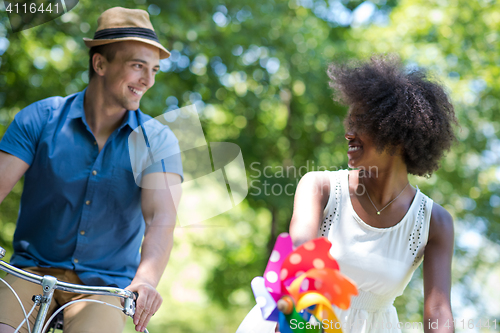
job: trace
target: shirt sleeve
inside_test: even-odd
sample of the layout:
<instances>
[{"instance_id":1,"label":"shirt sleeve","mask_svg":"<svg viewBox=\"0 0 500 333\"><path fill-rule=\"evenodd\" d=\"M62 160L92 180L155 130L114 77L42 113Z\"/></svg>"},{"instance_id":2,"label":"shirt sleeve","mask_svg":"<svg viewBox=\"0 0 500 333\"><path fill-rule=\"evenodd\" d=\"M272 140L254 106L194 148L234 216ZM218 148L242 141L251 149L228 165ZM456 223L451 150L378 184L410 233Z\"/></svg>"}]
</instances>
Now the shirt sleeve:
<instances>
[{"instance_id":1,"label":"shirt sleeve","mask_svg":"<svg viewBox=\"0 0 500 333\"><path fill-rule=\"evenodd\" d=\"M177 139L175 135L169 127L160 123L156 119L152 119L135 129L129 137L129 152L136 182L140 185L142 177L148 174L158 172L166 172L179 174L183 180L183 172L180 147Z\"/></svg>"},{"instance_id":2,"label":"shirt sleeve","mask_svg":"<svg viewBox=\"0 0 500 333\"><path fill-rule=\"evenodd\" d=\"M143 175L155 172L167 172L179 174L183 180L183 172L180 148L177 139L172 131L167 129L163 141L159 140L153 140L158 142L153 142L153 146L149 148L154 162L143 171Z\"/></svg>"},{"instance_id":3,"label":"shirt sleeve","mask_svg":"<svg viewBox=\"0 0 500 333\"><path fill-rule=\"evenodd\" d=\"M31 166L36 150L48 117L48 109L43 107L39 101L30 105L18 112L2 138L0 142L0 150L15 156L19 158Z\"/></svg>"}]
</instances>

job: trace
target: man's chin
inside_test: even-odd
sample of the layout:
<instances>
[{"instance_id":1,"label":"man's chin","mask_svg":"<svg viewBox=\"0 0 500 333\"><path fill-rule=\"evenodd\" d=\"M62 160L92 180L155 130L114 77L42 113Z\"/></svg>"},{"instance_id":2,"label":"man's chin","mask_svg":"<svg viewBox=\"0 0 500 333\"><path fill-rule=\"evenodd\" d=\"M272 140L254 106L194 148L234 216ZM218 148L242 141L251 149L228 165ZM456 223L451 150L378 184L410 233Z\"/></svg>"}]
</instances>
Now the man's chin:
<instances>
[{"instance_id":1,"label":"man's chin","mask_svg":"<svg viewBox=\"0 0 500 333\"><path fill-rule=\"evenodd\" d=\"M139 109L140 105L140 103L138 102L134 102L132 103L127 103L127 105L125 105L125 107L127 110L131 110L134 111L138 109Z\"/></svg>"}]
</instances>

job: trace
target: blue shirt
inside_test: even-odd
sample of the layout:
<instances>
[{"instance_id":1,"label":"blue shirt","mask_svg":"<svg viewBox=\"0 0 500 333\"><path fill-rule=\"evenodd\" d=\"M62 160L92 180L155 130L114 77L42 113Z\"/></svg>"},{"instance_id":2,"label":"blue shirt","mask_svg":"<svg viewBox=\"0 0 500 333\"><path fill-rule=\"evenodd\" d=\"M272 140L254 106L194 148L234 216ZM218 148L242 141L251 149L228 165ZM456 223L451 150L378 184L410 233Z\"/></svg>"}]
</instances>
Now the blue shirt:
<instances>
[{"instance_id":1,"label":"blue shirt","mask_svg":"<svg viewBox=\"0 0 500 333\"><path fill-rule=\"evenodd\" d=\"M20 111L10 125L0 143L0 149L21 159L30 165L26 173L19 215L13 243L14 253L10 262L19 267L35 266L60 268L74 270L86 285L113 285L123 288L129 285L135 274L140 261L139 251L145 228L140 202L141 190L134 179L128 147L128 138L131 132L152 118L139 111L128 111L122 124L113 132L100 152L95 139L86 121L83 105L85 91L65 97L52 97L32 104ZM149 167L149 172L162 171L177 173L182 176L178 142L175 136L167 126L163 130L162 149L177 157L164 160L159 171Z\"/></svg>"}]
</instances>

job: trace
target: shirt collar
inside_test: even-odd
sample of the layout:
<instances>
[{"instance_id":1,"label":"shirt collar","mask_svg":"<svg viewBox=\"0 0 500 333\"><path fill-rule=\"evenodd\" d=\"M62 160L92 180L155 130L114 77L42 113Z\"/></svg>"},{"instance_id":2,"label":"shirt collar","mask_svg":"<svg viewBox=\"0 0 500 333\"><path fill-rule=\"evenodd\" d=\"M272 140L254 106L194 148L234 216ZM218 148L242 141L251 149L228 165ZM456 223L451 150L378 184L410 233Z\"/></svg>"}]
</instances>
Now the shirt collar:
<instances>
[{"instance_id":1,"label":"shirt collar","mask_svg":"<svg viewBox=\"0 0 500 333\"><path fill-rule=\"evenodd\" d=\"M84 97L87 88L84 89L84 90L76 94L76 98L73 101L68 114L68 118L74 119L79 118L85 119L84 108L83 109Z\"/></svg>"},{"instance_id":2,"label":"shirt collar","mask_svg":"<svg viewBox=\"0 0 500 333\"><path fill-rule=\"evenodd\" d=\"M74 119L78 118L82 118L85 124L86 122L84 107L84 98L87 87L84 90L76 94L76 98L73 101L70 110L68 114L68 118ZM139 126L138 119L137 119L139 112L140 114L140 109L133 111L131 110L127 111L126 115L122 123L119 128L121 129L127 125L133 130Z\"/></svg>"},{"instance_id":3,"label":"shirt collar","mask_svg":"<svg viewBox=\"0 0 500 333\"><path fill-rule=\"evenodd\" d=\"M137 117L139 116L140 110L141 109L138 109L134 111L131 110L127 111L127 114L122 123L120 127L120 129L127 125L133 130L139 126L138 120Z\"/></svg>"}]
</instances>

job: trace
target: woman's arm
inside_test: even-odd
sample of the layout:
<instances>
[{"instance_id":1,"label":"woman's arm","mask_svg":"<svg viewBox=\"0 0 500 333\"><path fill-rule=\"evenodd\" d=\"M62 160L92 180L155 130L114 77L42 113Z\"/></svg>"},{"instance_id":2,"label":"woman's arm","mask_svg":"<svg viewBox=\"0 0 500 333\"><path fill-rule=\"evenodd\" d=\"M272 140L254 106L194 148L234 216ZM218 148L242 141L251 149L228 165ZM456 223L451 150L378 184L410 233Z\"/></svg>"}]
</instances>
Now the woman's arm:
<instances>
[{"instance_id":1,"label":"woman's arm","mask_svg":"<svg viewBox=\"0 0 500 333\"><path fill-rule=\"evenodd\" d=\"M453 253L454 235L453 220L450 214L442 207L434 202L430 223L429 238L425 250L423 270L424 278L424 332L454 332L453 319L450 300L451 282L451 264Z\"/></svg>"},{"instance_id":2,"label":"woman's arm","mask_svg":"<svg viewBox=\"0 0 500 333\"><path fill-rule=\"evenodd\" d=\"M295 193L294 200L294 207L289 229L289 233L292 239L295 248L310 240L317 238L317 236L322 218L324 209L328 201L330 189L329 173L316 171L306 173L300 180ZM279 333L279 324L274 331Z\"/></svg>"},{"instance_id":3,"label":"woman's arm","mask_svg":"<svg viewBox=\"0 0 500 333\"><path fill-rule=\"evenodd\" d=\"M323 217L323 212L329 197L330 187L329 173L325 172L309 172L302 177L297 187L294 199L294 208L289 230L293 243L295 247L299 246L304 243L317 237L321 221Z\"/></svg>"}]
</instances>

